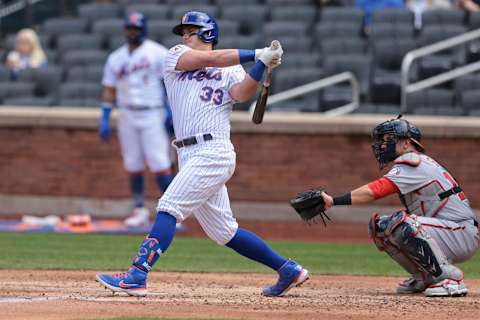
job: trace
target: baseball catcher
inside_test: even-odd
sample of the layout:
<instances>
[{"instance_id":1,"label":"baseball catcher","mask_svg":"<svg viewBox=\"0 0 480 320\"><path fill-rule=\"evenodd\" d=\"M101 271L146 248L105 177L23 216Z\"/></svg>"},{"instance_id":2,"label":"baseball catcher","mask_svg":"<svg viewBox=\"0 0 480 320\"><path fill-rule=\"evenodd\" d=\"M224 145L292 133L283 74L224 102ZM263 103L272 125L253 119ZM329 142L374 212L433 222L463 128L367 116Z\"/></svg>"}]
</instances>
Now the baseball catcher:
<instances>
[{"instance_id":1,"label":"baseball catcher","mask_svg":"<svg viewBox=\"0 0 480 320\"><path fill-rule=\"evenodd\" d=\"M396 291L400 294L424 293L427 297L460 296L466 295L468 291L464 281L463 271L452 264L465 261L472 257L479 247L479 236L478 223L463 189L447 170L435 160L424 153L425 149L421 142L421 133L417 126L400 117L379 124L373 130L372 136L373 140L372 149L380 168L389 167L389 171L382 177L343 195L334 197L321 190L315 190L300 194L291 204L303 219L310 220L318 215L323 217L324 210L336 205L349 205L366 204L393 194L397 194L405 208L389 215L373 214L369 222L369 235L378 249L385 252L409 273L411 277L397 285Z\"/></svg>"}]
</instances>

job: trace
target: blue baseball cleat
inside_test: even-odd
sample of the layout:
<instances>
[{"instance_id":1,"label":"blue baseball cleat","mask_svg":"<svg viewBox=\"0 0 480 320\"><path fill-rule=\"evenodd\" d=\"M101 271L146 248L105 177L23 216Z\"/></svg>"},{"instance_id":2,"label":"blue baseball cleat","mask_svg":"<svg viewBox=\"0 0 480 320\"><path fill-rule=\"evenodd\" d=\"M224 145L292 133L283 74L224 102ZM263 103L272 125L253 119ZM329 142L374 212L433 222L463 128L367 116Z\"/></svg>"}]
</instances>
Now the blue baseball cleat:
<instances>
[{"instance_id":1,"label":"blue baseball cleat","mask_svg":"<svg viewBox=\"0 0 480 320\"><path fill-rule=\"evenodd\" d=\"M293 260L289 260L278 270L279 276L278 282L274 285L270 287L263 289L263 295L268 296L282 296L290 290L291 288L299 286L309 279L309 272Z\"/></svg>"},{"instance_id":2,"label":"blue baseball cleat","mask_svg":"<svg viewBox=\"0 0 480 320\"><path fill-rule=\"evenodd\" d=\"M134 266L133 266L126 272L112 275L104 274L97 274L95 279L108 289L112 290L114 292L124 292L131 296L146 296L147 292L146 285L147 273Z\"/></svg>"}]
</instances>

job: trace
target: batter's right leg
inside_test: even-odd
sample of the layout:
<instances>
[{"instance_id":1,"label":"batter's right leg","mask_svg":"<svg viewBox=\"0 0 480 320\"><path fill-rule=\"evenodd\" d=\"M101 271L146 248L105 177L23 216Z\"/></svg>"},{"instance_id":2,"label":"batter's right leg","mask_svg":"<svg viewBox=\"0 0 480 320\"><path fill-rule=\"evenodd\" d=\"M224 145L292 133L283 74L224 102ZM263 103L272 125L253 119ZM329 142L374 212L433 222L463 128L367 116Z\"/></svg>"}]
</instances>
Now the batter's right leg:
<instances>
[{"instance_id":1,"label":"batter's right leg","mask_svg":"<svg viewBox=\"0 0 480 320\"><path fill-rule=\"evenodd\" d=\"M390 216L385 216L379 217L375 213L369 223L369 233L377 247L382 251L386 251L388 254L411 274L413 278L408 280L397 287L397 292L402 293L413 293L425 291L425 296L460 296L465 295L468 291L463 281L463 272L458 268L451 264L446 257L435 241L421 226L414 215L407 215L404 211L400 211Z\"/></svg>"},{"instance_id":2,"label":"batter's right leg","mask_svg":"<svg viewBox=\"0 0 480 320\"><path fill-rule=\"evenodd\" d=\"M199 208L195 214L197 220L210 238L219 244L227 246L241 255L252 260L263 264L278 272L279 278L276 284L263 290L263 295L270 296L282 296L292 288L300 285L308 279L309 275L308 271L301 266L296 261L286 259L273 250L265 241L255 234L245 229L239 227L231 211L227 188L224 185L220 190L207 201L204 205Z\"/></svg>"},{"instance_id":3,"label":"batter's right leg","mask_svg":"<svg viewBox=\"0 0 480 320\"><path fill-rule=\"evenodd\" d=\"M176 218L165 212L159 212L154 225L150 233L141 244L137 253L132 262L132 265L128 271L124 273L111 275L109 274L97 274L96 280L108 289L114 292L123 292L133 296L145 296L147 293L146 282L148 273L151 269L162 253L166 251L170 245L174 237L176 229Z\"/></svg>"}]
</instances>

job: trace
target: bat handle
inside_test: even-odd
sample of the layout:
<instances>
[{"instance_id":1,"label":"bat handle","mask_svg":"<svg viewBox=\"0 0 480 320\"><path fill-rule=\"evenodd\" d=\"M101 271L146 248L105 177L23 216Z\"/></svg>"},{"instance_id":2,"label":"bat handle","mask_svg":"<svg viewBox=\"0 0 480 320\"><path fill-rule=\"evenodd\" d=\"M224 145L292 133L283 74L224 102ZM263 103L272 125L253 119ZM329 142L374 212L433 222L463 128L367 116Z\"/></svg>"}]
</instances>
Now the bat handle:
<instances>
[{"instance_id":1,"label":"bat handle","mask_svg":"<svg viewBox=\"0 0 480 320\"><path fill-rule=\"evenodd\" d=\"M263 83L264 88L265 87L269 87L271 82L272 74L272 69L273 68L269 67L267 69L267 74L265 79Z\"/></svg>"}]
</instances>

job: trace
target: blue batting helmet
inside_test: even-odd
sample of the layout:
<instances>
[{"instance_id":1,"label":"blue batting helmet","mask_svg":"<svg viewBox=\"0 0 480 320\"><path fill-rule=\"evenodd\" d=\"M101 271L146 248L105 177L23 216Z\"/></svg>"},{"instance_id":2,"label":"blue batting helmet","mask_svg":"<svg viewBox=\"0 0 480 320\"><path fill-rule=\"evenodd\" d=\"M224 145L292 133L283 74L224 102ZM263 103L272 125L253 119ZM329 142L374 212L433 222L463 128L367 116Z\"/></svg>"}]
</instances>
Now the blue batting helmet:
<instances>
[{"instance_id":1,"label":"blue batting helmet","mask_svg":"<svg viewBox=\"0 0 480 320\"><path fill-rule=\"evenodd\" d=\"M388 162L389 162L394 160L397 156L395 146L399 139L410 139L419 152L424 152L424 147L421 143L421 132L417 126L404 119L401 119L401 114L398 118L382 122L373 129L372 136L374 140L372 147L374 154L382 169Z\"/></svg>"},{"instance_id":2,"label":"blue batting helmet","mask_svg":"<svg viewBox=\"0 0 480 320\"><path fill-rule=\"evenodd\" d=\"M127 14L125 18L124 25L125 28L130 28L128 27L136 28L140 30L140 32L136 40L139 43L143 42L147 36L147 20L144 14L143 14L139 12L134 12Z\"/></svg>"},{"instance_id":3,"label":"blue batting helmet","mask_svg":"<svg viewBox=\"0 0 480 320\"><path fill-rule=\"evenodd\" d=\"M201 40L206 43L218 44L219 30L218 26L216 22L212 17L205 13L196 11L191 11L186 13L185 13L181 19L181 22L172 29L173 33L182 36L182 30L183 26L194 26L199 27L198 35Z\"/></svg>"}]
</instances>

